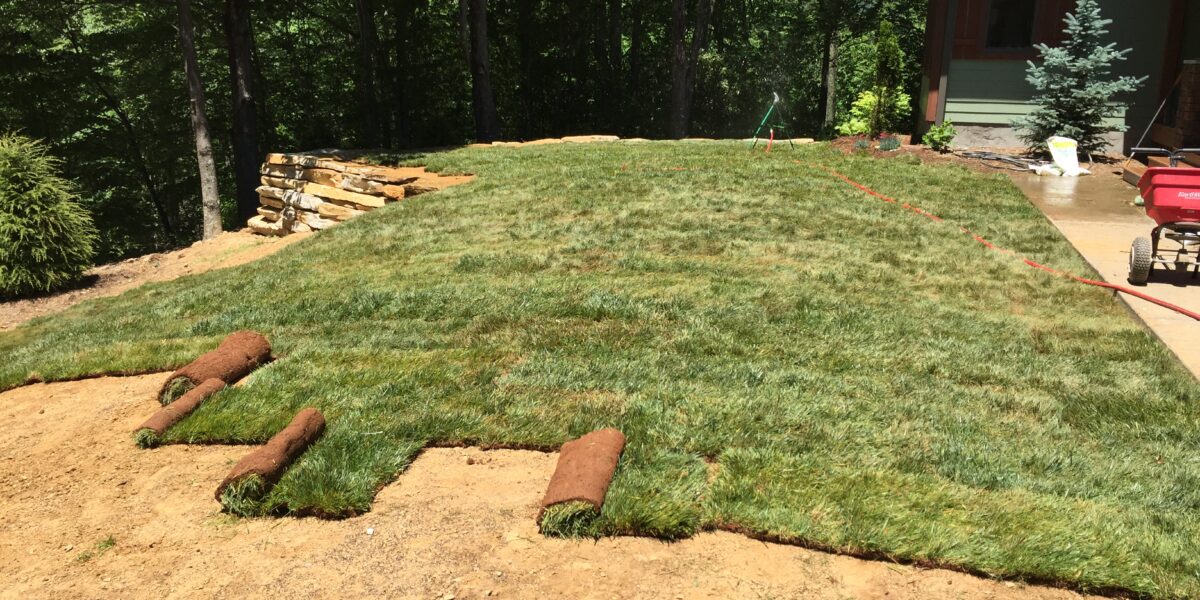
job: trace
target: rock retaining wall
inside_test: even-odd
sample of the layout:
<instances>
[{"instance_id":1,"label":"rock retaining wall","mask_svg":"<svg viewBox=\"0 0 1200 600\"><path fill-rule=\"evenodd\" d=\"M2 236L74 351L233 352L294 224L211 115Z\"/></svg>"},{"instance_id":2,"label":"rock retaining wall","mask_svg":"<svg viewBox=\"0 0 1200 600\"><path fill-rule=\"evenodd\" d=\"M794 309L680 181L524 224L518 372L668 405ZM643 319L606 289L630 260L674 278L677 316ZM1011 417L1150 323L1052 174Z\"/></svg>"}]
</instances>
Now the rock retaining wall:
<instances>
[{"instance_id":1,"label":"rock retaining wall","mask_svg":"<svg viewBox=\"0 0 1200 600\"><path fill-rule=\"evenodd\" d=\"M366 212L409 197L470 181L470 176L444 177L427 171L422 167L387 167L354 161L342 153L317 153L287 154L277 153L268 155L261 169L261 186L257 189L260 201L257 215L246 223L253 232L265 235L279 235L325 229Z\"/></svg>"}]
</instances>

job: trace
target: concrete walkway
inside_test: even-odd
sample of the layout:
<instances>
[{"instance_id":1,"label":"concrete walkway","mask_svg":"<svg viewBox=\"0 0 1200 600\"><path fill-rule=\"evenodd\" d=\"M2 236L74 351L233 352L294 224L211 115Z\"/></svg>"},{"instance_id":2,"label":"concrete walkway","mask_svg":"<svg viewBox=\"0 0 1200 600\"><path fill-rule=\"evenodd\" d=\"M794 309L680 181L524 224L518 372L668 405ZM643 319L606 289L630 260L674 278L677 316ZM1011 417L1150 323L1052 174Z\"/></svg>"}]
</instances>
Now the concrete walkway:
<instances>
[{"instance_id":1,"label":"concrete walkway","mask_svg":"<svg viewBox=\"0 0 1200 600\"><path fill-rule=\"evenodd\" d=\"M1106 173L1079 178L1041 177L1030 174L1013 174L1013 181L1068 239L1105 281L1126 286L1131 242L1139 236L1148 236L1154 224L1141 207L1131 206L1138 191L1118 177ZM1194 375L1200 378L1200 322L1137 298L1117 293L1121 298L1158 338L1162 340ZM1200 280L1163 271L1157 266L1148 284L1138 289L1152 296L1194 311L1200 311Z\"/></svg>"}]
</instances>

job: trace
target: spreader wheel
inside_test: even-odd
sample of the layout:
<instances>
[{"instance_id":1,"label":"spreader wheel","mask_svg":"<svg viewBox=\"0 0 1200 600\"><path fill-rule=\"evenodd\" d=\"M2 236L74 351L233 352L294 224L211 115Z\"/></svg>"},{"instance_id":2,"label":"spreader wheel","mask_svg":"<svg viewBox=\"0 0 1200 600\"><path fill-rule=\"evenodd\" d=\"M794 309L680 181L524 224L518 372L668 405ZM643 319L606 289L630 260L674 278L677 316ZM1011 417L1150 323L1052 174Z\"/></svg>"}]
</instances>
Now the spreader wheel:
<instances>
[{"instance_id":1,"label":"spreader wheel","mask_svg":"<svg viewBox=\"0 0 1200 600\"><path fill-rule=\"evenodd\" d=\"M1145 284L1149 276L1152 264L1153 254L1151 240L1146 237L1139 237L1133 241L1130 255L1128 279L1130 283L1140 285Z\"/></svg>"}]
</instances>

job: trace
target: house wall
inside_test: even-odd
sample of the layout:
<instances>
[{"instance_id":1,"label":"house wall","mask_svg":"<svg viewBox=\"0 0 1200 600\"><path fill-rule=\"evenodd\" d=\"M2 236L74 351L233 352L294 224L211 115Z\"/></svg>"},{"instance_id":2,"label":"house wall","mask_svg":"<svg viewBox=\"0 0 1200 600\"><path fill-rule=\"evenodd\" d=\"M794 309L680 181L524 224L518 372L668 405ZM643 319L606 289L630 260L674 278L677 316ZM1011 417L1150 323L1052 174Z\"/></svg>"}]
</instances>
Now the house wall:
<instances>
[{"instance_id":1,"label":"house wall","mask_svg":"<svg viewBox=\"0 0 1200 600\"><path fill-rule=\"evenodd\" d=\"M1193 3L1192 5L1187 7L1185 18L1185 24L1183 40L1182 59L1200 59L1200 4Z\"/></svg>"},{"instance_id":2,"label":"house wall","mask_svg":"<svg viewBox=\"0 0 1200 600\"><path fill-rule=\"evenodd\" d=\"M984 52L966 52L961 32L956 32L955 55L974 57L951 60L946 101L946 117L954 122L960 134L955 143L965 146L1021 146L1011 126L1012 121L1033 109L1029 101L1035 92L1025 79L1028 64L1023 59L989 56ZM1158 105L1170 4L1169 0L1144 0L1140 2L1128 2L1124 0L1101 0L1102 15L1114 21L1109 27L1109 40L1117 43L1118 48L1132 48L1126 60L1116 64L1115 72L1122 75L1149 76L1138 92L1125 99L1130 103L1128 111L1115 113L1109 122L1130 127L1127 132L1110 136L1113 150L1124 150L1135 144L1152 118ZM1200 35L1185 36L1185 44L1200 49ZM1200 19L1200 9L1189 10L1189 19ZM964 22L974 31L977 22L969 19Z\"/></svg>"}]
</instances>

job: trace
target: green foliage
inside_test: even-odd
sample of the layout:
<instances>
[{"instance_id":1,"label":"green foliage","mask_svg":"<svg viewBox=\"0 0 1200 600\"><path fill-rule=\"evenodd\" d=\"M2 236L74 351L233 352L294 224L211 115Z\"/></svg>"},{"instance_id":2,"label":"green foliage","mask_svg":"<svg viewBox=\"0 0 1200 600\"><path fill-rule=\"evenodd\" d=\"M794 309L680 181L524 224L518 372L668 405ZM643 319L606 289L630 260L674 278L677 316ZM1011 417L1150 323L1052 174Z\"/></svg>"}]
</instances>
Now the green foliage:
<instances>
[{"instance_id":1,"label":"green foliage","mask_svg":"<svg viewBox=\"0 0 1200 600\"><path fill-rule=\"evenodd\" d=\"M942 124L936 124L932 125L922 138L922 143L939 152L948 152L957 133L950 119L945 119Z\"/></svg>"},{"instance_id":2,"label":"green foliage","mask_svg":"<svg viewBox=\"0 0 1200 600\"><path fill-rule=\"evenodd\" d=\"M116 540L114 536L110 535L96 542L93 549L84 551L78 554L75 560L80 563L85 563L93 559L102 556L116 545Z\"/></svg>"},{"instance_id":3,"label":"green foliage","mask_svg":"<svg viewBox=\"0 0 1200 600\"><path fill-rule=\"evenodd\" d=\"M1126 125L1107 125L1104 119L1124 108L1119 95L1134 92L1147 77L1114 76L1112 72L1113 63L1124 59L1131 49L1117 50L1115 42L1103 43L1111 20L1102 18L1097 0L1079 0L1074 11L1065 17L1064 45L1054 49L1042 43L1036 46L1041 56L1041 63L1029 62L1027 80L1038 91L1032 101L1038 107L1026 117L1015 122L1022 140L1031 151L1046 153L1045 142L1051 136L1063 136L1076 140L1082 152L1091 153L1105 150L1104 133L1126 131Z\"/></svg>"},{"instance_id":4,"label":"green foliage","mask_svg":"<svg viewBox=\"0 0 1200 600\"><path fill-rule=\"evenodd\" d=\"M869 115L869 133L873 138L888 130L895 131L899 121L906 118L909 102L906 96L903 102L904 109L897 114L890 114L889 108L897 106L897 95L902 93L898 88L903 60L903 54L891 23L885 20L880 23L876 36L876 65L873 89L879 101L874 104Z\"/></svg>"},{"instance_id":5,"label":"green foliage","mask_svg":"<svg viewBox=\"0 0 1200 600\"><path fill-rule=\"evenodd\" d=\"M184 245L198 238L200 218L196 161L181 66L175 2L45 2L41 0L0 1L4 66L0 71L0 131L16 130L49 142L54 154L63 158L98 229L97 260L106 261ZM344 1L251 2L260 152L330 147L358 147L364 124L356 6L373 6L377 34L378 136L384 146L395 148L459 145L472 137L471 91L455 1L348 3ZM497 106L505 139L528 139L590 132L656 138L665 134L670 96L670 3L597 0L489 3L490 59ZM892 21L905 57L896 87L913 96L920 87L920 54L925 24L925 0L820 1L785 2L753 0L747 3L714 2L713 26L695 73L693 134L708 137L746 137L754 130L773 91L783 96L786 131L793 136L811 135L825 128L820 71L828 33L838 45L836 98L838 121L862 91L872 91L876 64L875 31L880 20ZM232 218L232 160L229 64L220 2L194 2L198 57L209 103L208 112L226 217Z\"/></svg>"},{"instance_id":6,"label":"green foliage","mask_svg":"<svg viewBox=\"0 0 1200 600\"><path fill-rule=\"evenodd\" d=\"M881 131L897 131L903 128L909 112L911 99L908 94L902 91L888 91L884 95L892 102L885 106L879 105L877 93L870 91L863 91L851 107L850 114L836 128L837 134L845 136L867 135L871 133L871 121L875 118L882 119L883 126Z\"/></svg>"},{"instance_id":7,"label":"green foliage","mask_svg":"<svg viewBox=\"0 0 1200 600\"><path fill-rule=\"evenodd\" d=\"M894 136L884 136L879 139L878 149L882 151L894 151L899 149L901 145L900 140Z\"/></svg>"},{"instance_id":8,"label":"green foliage","mask_svg":"<svg viewBox=\"0 0 1200 600\"><path fill-rule=\"evenodd\" d=\"M22 136L9 134L0 136L0 298L53 291L76 282L90 265L94 254L93 247L97 234L89 215L77 204L74 185L58 176L60 161L49 155L47 147L40 142Z\"/></svg>"},{"instance_id":9,"label":"green foliage","mask_svg":"<svg viewBox=\"0 0 1200 600\"><path fill-rule=\"evenodd\" d=\"M594 528L594 523L599 513L591 503L582 501L571 501L551 506L545 509L539 524L540 531L545 535L574 538L581 537L599 537Z\"/></svg>"},{"instance_id":10,"label":"green foliage","mask_svg":"<svg viewBox=\"0 0 1200 600\"><path fill-rule=\"evenodd\" d=\"M50 381L109 371L147 371L185 363L240 328L264 331L281 357L167 431L162 442L262 443L307 405L321 409L329 427L268 492L241 493L239 513L349 515L369 510L373 499L428 443L473 443L546 448L600 427L618 427L630 440L599 515L582 533L651 535L672 539L715 527L737 527L833 548L956 565L996 575L1048 578L1084 588L1121 587L1166 598L1200 598L1200 537L1199 388L1191 375L1105 291L1040 271L958 233L958 225L1053 268L1094 276L1084 261L1006 176L839 154L819 143L765 156L737 143L652 143L458 150L406 156L437 171L477 173L477 181L374 211L257 262L139 288L0 334L0 389L23 383L34 370ZM939 225L863 193L827 174L822 165L947 219Z\"/></svg>"}]
</instances>

